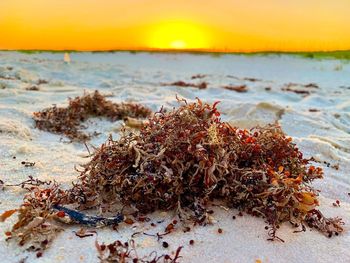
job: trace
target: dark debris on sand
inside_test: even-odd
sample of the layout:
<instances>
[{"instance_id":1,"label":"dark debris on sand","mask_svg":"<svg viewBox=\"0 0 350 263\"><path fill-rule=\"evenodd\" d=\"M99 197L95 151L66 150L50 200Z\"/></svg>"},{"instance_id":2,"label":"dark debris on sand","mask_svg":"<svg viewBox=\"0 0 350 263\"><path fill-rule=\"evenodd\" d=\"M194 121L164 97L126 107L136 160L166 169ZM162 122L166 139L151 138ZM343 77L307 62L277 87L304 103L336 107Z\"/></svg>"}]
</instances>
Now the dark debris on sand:
<instances>
[{"instance_id":1,"label":"dark debris on sand","mask_svg":"<svg viewBox=\"0 0 350 263\"><path fill-rule=\"evenodd\" d=\"M228 90L235 91L240 93L244 93L248 91L248 89L246 85L235 85L237 86L231 85L226 85L228 86L223 86L223 88Z\"/></svg>"},{"instance_id":2,"label":"dark debris on sand","mask_svg":"<svg viewBox=\"0 0 350 263\"><path fill-rule=\"evenodd\" d=\"M208 83L204 81L201 82L196 84L197 83L190 83L182 81L174 81L176 82L168 83L164 83L161 85L166 86L170 86L187 87L191 87L201 89L206 89L208 85Z\"/></svg>"}]
</instances>

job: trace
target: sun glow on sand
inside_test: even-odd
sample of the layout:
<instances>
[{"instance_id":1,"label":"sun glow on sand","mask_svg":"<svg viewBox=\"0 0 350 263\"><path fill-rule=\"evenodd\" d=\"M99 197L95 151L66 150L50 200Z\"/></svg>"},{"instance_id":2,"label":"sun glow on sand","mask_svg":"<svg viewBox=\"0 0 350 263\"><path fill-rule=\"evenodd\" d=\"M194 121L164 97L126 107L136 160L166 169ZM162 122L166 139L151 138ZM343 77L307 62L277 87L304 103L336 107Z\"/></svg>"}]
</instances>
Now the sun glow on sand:
<instances>
[{"instance_id":1,"label":"sun glow on sand","mask_svg":"<svg viewBox=\"0 0 350 263\"><path fill-rule=\"evenodd\" d=\"M208 36L205 30L189 22L166 22L157 25L152 28L150 36L149 45L150 48L163 49L199 49L208 48Z\"/></svg>"}]
</instances>

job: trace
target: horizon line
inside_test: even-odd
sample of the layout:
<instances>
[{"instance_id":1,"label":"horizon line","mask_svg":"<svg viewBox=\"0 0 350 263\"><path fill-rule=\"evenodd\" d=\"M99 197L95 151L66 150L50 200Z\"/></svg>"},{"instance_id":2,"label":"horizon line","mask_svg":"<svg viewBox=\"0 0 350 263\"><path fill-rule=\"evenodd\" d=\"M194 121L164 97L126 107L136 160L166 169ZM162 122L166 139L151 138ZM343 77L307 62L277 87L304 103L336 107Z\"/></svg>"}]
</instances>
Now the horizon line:
<instances>
[{"instance_id":1,"label":"horizon line","mask_svg":"<svg viewBox=\"0 0 350 263\"><path fill-rule=\"evenodd\" d=\"M100 52L145 52L168 53L215 53L238 54L248 54L271 53L291 54L296 53L325 53L346 52L350 52L350 48L348 49L321 50L277 50L269 49L253 50L249 51L245 50L239 50L217 49L195 48L186 48L182 49L170 48L127 48L105 49L52 49L8 49L4 49L0 48L0 51L38 52Z\"/></svg>"},{"instance_id":2,"label":"horizon line","mask_svg":"<svg viewBox=\"0 0 350 263\"><path fill-rule=\"evenodd\" d=\"M222 51L216 50L194 49L123 49L89 50L60 49L51 50L49 49L1 49L0 47L0 52L17 52L25 54L48 53L121 53L123 52L133 54L141 53L158 54L181 54L204 55L210 55L215 57L219 57L222 55L233 55L256 56L265 56L273 55L280 56L284 55L289 56L297 56L309 59L333 59L337 60L350 61L350 49L343 50L317 51L275 51L271 50L267 51Z\"/></svg>"}]
</instances>

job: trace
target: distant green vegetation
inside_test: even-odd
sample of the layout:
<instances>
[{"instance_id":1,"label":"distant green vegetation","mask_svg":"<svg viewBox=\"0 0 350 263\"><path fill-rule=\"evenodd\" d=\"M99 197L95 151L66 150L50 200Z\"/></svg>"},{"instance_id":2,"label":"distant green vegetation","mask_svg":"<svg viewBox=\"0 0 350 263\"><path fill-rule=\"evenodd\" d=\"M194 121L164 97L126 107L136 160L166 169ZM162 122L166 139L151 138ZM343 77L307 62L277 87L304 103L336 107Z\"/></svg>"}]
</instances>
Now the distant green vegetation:
<instances>
[{"instance_id":1,"label":"distant green vegetation","mask_svg":"<svg viewBox=\"0 0 350 263\"><path fill-rule=\"evenodd\" d=\"M209 55L215 57L220 57L223 55L232 55L255 56L262 56L277 55L275 56L284 55L289 55L296 56L313 59L331 59L346 60L350 60L350 50L346 51L335 51L303 52L278 52L274 51L254 52L245 53L241 52L217 52L198 50L108 50L104 51L88 51L94 53L110 53L127 52L132 54L143 53L165 53L176 54L181 53L199 55ZM45 52L52 53L63 53L67 52L72 53L84 52L86 51L70 50L18 50L17 52L26 54L30 54L45 53ZM2 51L7 51L6 49Z\"/></svg>"},{"instance_id":2,"label":"distant green vegetation","mask_svg":"<svg viewBox=\"0 0 350 263\"><path fill-rule=\"evenodd\" d=\"M289 55L296 56L313 59L331 59L346 60L350 60L350 50L346 50L348 51L329 51L309 52L278 52L274 51L260 52L240 53L234 53L233 54L237 54L249 56L259 56L278 55L276 56L285 55ZM232 53L223 53L226 54L232 54Z\"/></svg>"},{"instance_id":3,"label":"distant green vegetation","mask_svg":"<svg viewBox=\"0 0 350 263\"><path fill-rule=\"evenodd\" d=\"M335 59L346 60L350 60L350 51L331 51L327 52L293 52L291 53L290 54L307 58L316 59ZM289 54L287 53L284 54Z\"/></svg>"},{"instance_id":4,"label":"distant green vegetation","mask_svg":"<svg viewBox=\"0 0 350 263\"><path fill-rule=\"evenodd\" d=\"M308 58L314 58L318 59L329 58L340 59L345 60L349 60L350 58L350 51L335 51L331 52L311 52L303 53L299 54L301 55Z\"/></svg>"}]
</instances>

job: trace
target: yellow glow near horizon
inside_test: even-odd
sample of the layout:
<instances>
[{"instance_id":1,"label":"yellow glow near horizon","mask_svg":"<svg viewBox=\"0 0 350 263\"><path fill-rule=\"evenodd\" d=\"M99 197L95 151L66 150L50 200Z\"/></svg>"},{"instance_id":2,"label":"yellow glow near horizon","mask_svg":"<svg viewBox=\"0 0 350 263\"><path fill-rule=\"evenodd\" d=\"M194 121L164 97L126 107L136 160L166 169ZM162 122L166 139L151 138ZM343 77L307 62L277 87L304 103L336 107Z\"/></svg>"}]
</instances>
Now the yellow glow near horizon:
<instances>
[{"instance_id":1,"label":"yellow glow near horizon","mask_svg":"<svg viewBox=\"0 0 350 263\"><path fill-rule=\"evenodd\" d=\"M170 43L170 47L176 49L183 49L188 48L188 46L187 42L186 42L183 40L175 40Z\"/></svg>"},{"instance_id":2,"label":"yellow glow near horizon","mask_svg":"<svg viewBox=\"0 0 350 263\"><path fill-rule=\"evenodd\" d=\"M164 22L154 26L154 29L150 29L151 33L150 39L148 44L150 48L161 49L203 49L208 47L208 42L207 37L204 30L188 22Z\"/></svg>"},{"instance_id":3,"label":"yellow glow near horizon","mask_svg":"<svg viewBox=\"0 0 350 263\"><path fill-rule=\"evenodd\" d=\"M203 49L211 51L238 51L242 52L257 51L317 51L350 49L350 0L214 0L95 0L0 0L0 49L97 50L111 50L116 49L133 50L157 48L162 49Z\"/></svg>"}]
</instances>

